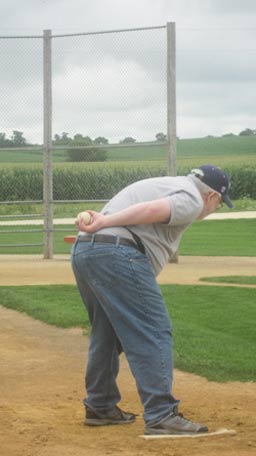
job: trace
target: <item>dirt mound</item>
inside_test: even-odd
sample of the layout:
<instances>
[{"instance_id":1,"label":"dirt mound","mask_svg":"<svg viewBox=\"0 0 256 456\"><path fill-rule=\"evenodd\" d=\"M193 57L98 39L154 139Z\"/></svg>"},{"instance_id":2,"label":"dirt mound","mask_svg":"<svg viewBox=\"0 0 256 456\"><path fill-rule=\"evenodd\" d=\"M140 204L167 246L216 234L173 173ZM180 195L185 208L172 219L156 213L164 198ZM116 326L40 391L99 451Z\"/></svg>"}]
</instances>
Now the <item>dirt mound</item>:
<instances>
[{"instance_id":1,"label":"dirt mound","mask_svg":"<svg viewBox=\"0 0 256 456\"><path fill-rule=\"evenodd\" d=\"M84 378L83 371L88 340L79 329L64 330L49 326L24 315L0 306L0 319L1 323L0 340L1 373L0 390L0 440L1 456L84 456L121 455L125 456L180 455L205 456L234 455L245 456L254 455L256 451L255 429L256 421L256 383L229 383L221 384L210 382L200 377L175 371L175 396L182 399L181 409L184 414L196 420L207 423L212 431L222 427L236 429L236 435L211 438L203 440L187 440L177 441L163 440L145 441L139 437L143 432L142 408L136 390L135 384L124 357L122 356L119 383L122 394L122 408L139 414L136 423L128 426L112 426L95 429L83 426L84 415L82 401L84 391Z\"/></svg>"},{"instance_id":2,"label":"dirt mound","mask_svg":"<svg viewBox=\"0 0 256 456\"><path fill-rule=\"evenodd\" d=\"M103 456L107 455L138 456L166 455L171 456L209 456L232 455L247 456L256 454L256 439L255 435L256 419L256 383L232 383L218 384L193 375L175 371L174 395L181 400L181 410L187 417L206 423L212 431L222 427L236 430L236 435L211 438L204 440L184 440L180 441L164 440L145 441L139 437L143 432L142 408L136 390L135 384L124 357L122 357L119 381L120 389L122 393L122 408L139 414L135 424L127 426L105 427L98 429L89 428L83 425L84 413L82 403L84 391L84 367L88 341L79 329L64 330L49 326L14 311L0 307L0 356L1 360L0 389L0 442L1 456ZM0 285L75 283L67 255L59 256L52 261L44 260L39 256L0 255ZM255 275L256 258L228 257L180 257L178 264L168 264L159 278L159 283L201 283L197 280L202 276L221 275Z\"/></svg>"}]
</instances>

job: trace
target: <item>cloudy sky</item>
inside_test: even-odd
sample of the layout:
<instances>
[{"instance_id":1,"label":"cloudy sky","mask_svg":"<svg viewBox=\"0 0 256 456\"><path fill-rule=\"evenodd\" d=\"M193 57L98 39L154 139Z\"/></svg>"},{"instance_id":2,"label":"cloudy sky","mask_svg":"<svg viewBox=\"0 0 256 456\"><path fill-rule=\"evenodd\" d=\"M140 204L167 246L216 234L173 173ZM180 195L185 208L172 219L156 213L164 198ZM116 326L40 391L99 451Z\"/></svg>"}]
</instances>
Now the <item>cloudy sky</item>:
<instances>
[{"instance_id":1,"label":"cloudy sky","mask_svg":"<svg viewBox=\"0 0 256 456\"><path fill-rule=\"evenodd\" d=\"M231 132L238 134L244 128L256 128L256 0L21 0L0 0L0 36L30 36L30 39L0 39L0 78L1 86L0 111L0 131L10 136L13 130L21 130L29 141L42 143L43 94L43 43L40 37L45 29L51 29L53 35L61 35L145 27L164 26L169 22L176 22L177 58L177 133L180 138L201 137L208 135L220 135ZM115 143L129 135L140 141L152 140L159 131L166 132L166 28L150 30L69 37L54 37L52 41L53 113L53 134L67 132L72 136L77 133L92 137L103 136Z\"/></svg>"}]
</instances>

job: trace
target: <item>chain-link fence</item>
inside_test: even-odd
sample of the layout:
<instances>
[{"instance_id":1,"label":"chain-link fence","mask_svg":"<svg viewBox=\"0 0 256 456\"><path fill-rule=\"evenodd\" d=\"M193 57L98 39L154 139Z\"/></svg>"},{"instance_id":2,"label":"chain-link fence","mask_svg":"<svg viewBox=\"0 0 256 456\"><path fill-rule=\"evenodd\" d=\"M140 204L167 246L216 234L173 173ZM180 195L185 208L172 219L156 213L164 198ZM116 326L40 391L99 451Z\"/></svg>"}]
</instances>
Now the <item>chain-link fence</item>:
<instances>
[{"instance_id":1,"label":"chain-link fence","mask_svg":"<svg viewBox=\"0 0 256 456\"><path fill-rule=\"evenodd\" d=\"M14 253L19 251L20 247L28 252L31 248L42 252L43 241L43 226L36 227L24 226L16 227L15 222L22 219L21 223L28 218L33 220L43 216L42 194L43 146L42 142L43 132L43 99L42 95L43 79L43 57L42 36L34 37L0 37L0 63L1 85L2 90L0 108L0 169L1 173L0 184L0 230L1 234L0 253ZM37 213L34 213L34 208L37 203ZM33 201L33 203L24 204L25 201ZM11 219L14 225L8 225ZM37 188L37 193L34 193L33 188Z\"/></svg>"},{"instance_id":2,"label":"chain-link fence","mask_svg":"<svg viewBox=\"0 0 256 456\"><path fill-rule=\"evenodd\" d=\"M35 253L44 244L44 256L49 259L53 253L53 232L61 229L53 221L54 216L75 216L79 204L105 202L124 186L140 178L175 172L176 115L175 110L175 24L165 26L64 35L52 35L50 31L45 31L43 36L25 37L0 37L1 62L5 90L0 109L1 124L0 133L0 161L1 171L0 194L0 217L2 238L0 250L3 254L12 246L14 251ZM8 222L13 223L21 218L29 220L25 227L11 228ZM43 219L44 223L37 226L30 219ZM172 157L167 167L171 151Z\"/></svg>"}]
</instances>

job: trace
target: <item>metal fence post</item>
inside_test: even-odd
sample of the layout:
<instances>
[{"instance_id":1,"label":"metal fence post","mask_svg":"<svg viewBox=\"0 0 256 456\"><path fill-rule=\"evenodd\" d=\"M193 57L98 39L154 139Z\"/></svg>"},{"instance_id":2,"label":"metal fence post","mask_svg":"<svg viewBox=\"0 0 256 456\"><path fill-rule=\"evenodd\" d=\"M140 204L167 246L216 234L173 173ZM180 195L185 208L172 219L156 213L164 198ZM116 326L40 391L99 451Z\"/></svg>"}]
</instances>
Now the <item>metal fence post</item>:
<instances>
[{"instance_id":1,"label":"metal fence post","mask_svg":"<svg viewBox=\"0 0 256 456\"><path fill-rule=\"evenodd\" d=\"M52 203L53 199L52 154L52 80L51 57L51 30L44 30L43 37L43 55L44 95L43 93L44 101L44 150L43 157L44 155L43 164L43 195L44 217L44 258L49 259L53 257L53 208Z\"/></svg>"},{"instance_id":2,"label":"metal fence post","mask_svg":"<svg viewBox=\"0 0 256 456\"><path fill-rule=\"evenodd\" d=\"M177 172L176 167L176 143L177 139L176 124L176 36L175 23L170 23L170 21L167 25L167 129L168 151L168 173L172 176L176 176ZM173 256L170 261L170 263L178 263L178 250Z\"/></svg>"},{"instance_id":3,"label":"metal fence post","mask_svg":"<svg viewBox=\"0 0 256 456\"><path fill-rule=\"evenodd\" d=\"M176 174L176 108L176 38L175 23L169 21L167 24L167 128L168 150L168 167L169 175L175 176Z\"/></svg>"}]
</instances>

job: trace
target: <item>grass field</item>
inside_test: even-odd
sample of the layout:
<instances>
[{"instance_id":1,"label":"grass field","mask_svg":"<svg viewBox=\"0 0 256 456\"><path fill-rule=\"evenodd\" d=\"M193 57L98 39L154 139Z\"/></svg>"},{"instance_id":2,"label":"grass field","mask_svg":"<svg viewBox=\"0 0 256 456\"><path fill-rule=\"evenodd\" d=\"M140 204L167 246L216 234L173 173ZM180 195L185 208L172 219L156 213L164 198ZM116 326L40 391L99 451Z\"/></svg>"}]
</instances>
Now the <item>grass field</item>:
<instances>
[{"instance_id":1,"label":"grass field","mask_svg":"<svg viewBox=\"0 0 256 456\"><path fill-rule=\"evenodd\" d=\"M225 166L231 163L242 163L247 164L252 163L256 163L256 136L235 136L233 137L212 137L189 139L181 139L177 140L177 159L178 165L196 165L203 162L211 162L220 166ZM166 146L159 145L154 141L151 145L127 147L115 147L107 149L107 160L110 162L128 162L147 161L154 161L166 162L168 153ZM16 151L0 149L0 164L19 163L42 163L43 159L42 151L32 149ZM53 155L53 161L57 163L67 161L68 157L67 151L63 150L54 150Z\"/></svg>"},{"instance_id":2,"label":"grass field","mask_svg":"<svg viewBox=\"0 0 256 456\"><path fill-rule=\"evenodd\" d=\"M190 163L190 160L200 160L200 163L208 158L213 162L226 162L231 155L235 162L237 160L244 160L246 164L246 158L244 157L256 159L256 137L243 137L237 136L235 137L219 137L209 138L181 139L177 141L177 157L178 163L183 164ZM110 161L121 160L149 160L166 159L168 152L166 146L159 146L140 148L135 146L134 149L113 149L108 151L108 158Z\"/></svg>"},{"instance_id":3,"label":"grass field","mask_svg":"<svg viewBox=\"0 0 256 456\"><path fill-rule=\"evenodd\" d=\"M144 177L164 175L168 173L168 166L167 147L154 142L149 145L137 146L125 148L115 147L108 149L108 162L67 162L67 150L53 150L53 173L54 199L58 200L85 199L103 199L103 195L109 198L124 185ZM232 184L231 190L233 198L251 197L256 198L253 184L256 167L256 140L254 136L244 137L233 137L186 139L177 140L177 174L186 174L191 168L196 167L203 163L212 163L225 169L230 173ZM2 185L0 185L0 201L41 200L42 196L43 177L42 168L42 151L33 149L16 151L0 149L0 171L2 175ZM99 176L102 176L102 186L99 186ZM3 210L0 206L0 216ZM86 182L90 182L86 188Z\"/></svg>"},{"instance_id":4,"label":"grass field","mask_svg":"<svg viewBox=\"0 0 256 456\"><path fill-rule=\"evenodd\" d=\"M179 255L185 255L220 256L256 256L256 239L255 235L256 229L256 219L237 219L235 220L201 221L191 225L184 235L180 244ZM12 253L29 254L42 252L42 247L9 247L9 244L36 243L43 242L43 237L42 226L33 226L18 227L20 231L24 230L27 232L14 232L17 227L8 227L13 232L7 232L7 227L0 225L1 240L1 244L5 244L7 247L0 247L0 253ZM54 254L70 253L70 245L63 242L63 236L77 233L75 226L70 225L54 227L58 230L54 234ZM34 229L42 230L35 233L28 231Z\"/></svg>"},{"instance_id":5,"label":"grass field","mask_svg":"<svg viewBox=\"0 0 256 456\"><path fill-rule=\"evenodd\" d=\"M161 287L166 304L174 325L174 340L175 368L194 373L215 381L255 381L256 376L255 355L255 321L256 315L255 290L231 287L165 285ZM3 306L23 312L46 323L65 328L76 327L82 327L89 331L88 317L76 287L71 285L53 285L49 286L32 286L0 287L0 299Z\"/></svg>"},{"instance_id":6,"label":"grass field","mask_svg":"<svg viewBox=\"0 0 256 456\"><path fill-rule=\"evenodd\" d=\"M256 238L255 234L256 230L256 219L252 219L248 220L244 219L240 219L236 220L206 221L193 223L183 236L180 246L180 255L199 255L222 256L256 256Z\"/></svg>"},{"instance_id":7,"label":"grass field","mask_svg":"<svg viewBox=\"0 0 256 456\"><path fill-rule=\"evenodd\" d=\"M251 285L256 286L256 275L254 276L224 276L208 277L204 277L199 280L205 282L224 283L232 284L247 285Z\"/></svg>"},{"instance_id":8,"label":"grass field","mask_svg":"<svg viewBox=\"0 0 256 456\"><path fill-rule=\"evenodd\" d=\"M16 204L8 205L6 204L0 205L0 221L3 221L24 219L23 214L33 214L38 216L36 218L43 218L43 208L41 203L23 203L21 204ZM87 203L84 202L80 203L67 203L63 204L53 203L53 213L55 218L75 217L77 213L78 213L84 210L90 209L98 211L103 207L104 203ZM245 198L238 200L234 201L235 208L233 209L236 211L256 211L256 199ZM229 210L224 206L220 209L218 209L218 212L226 212Z\"/></svg>"}]
</instances>

